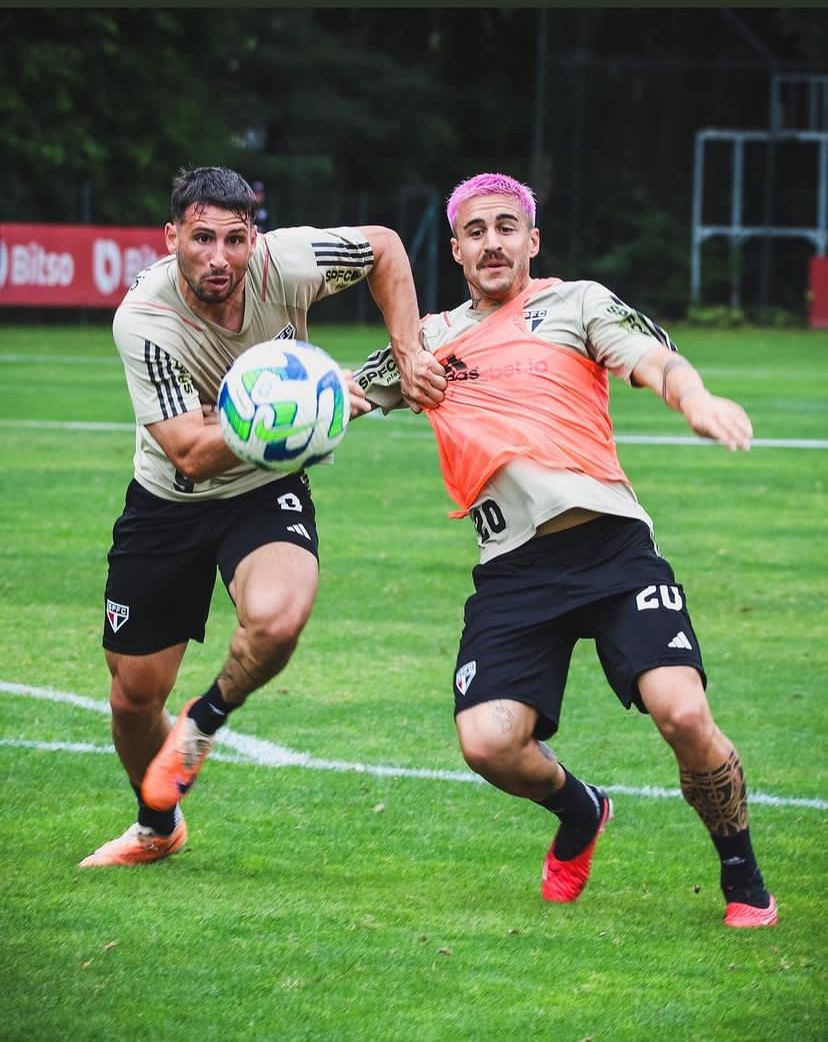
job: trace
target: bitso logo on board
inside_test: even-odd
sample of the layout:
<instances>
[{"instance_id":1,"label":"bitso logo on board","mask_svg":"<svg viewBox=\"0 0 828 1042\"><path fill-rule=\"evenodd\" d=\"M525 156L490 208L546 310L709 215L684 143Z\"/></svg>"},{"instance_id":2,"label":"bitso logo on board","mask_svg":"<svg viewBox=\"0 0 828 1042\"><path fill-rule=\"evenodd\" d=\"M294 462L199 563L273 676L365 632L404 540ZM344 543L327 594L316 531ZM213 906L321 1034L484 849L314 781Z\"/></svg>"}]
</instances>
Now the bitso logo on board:
<instances>
[{"instance_id":1,"label":"bitso logo on board","mask_svg":"<svg viewBox=\"0 0 828 1042\"><path fill-rule=\"evenodd\" d=\"M130 286L141 272L153 264L159 258L154 249L145 245L122 248L117 241L109 239L96 239L93 245L92 264L94 282L97 290L104 296L108 296L121 288Z\"/></svg>"},{"instance_id":2,"label":"bitso logo on board","mask_svg":"<svg viewBox=\"0 0 828 1042\"><path fill-rule=\"evenodd\" d=\"M15 243L9 248L6 260L8 283L12 286L66 287L72 284L75 270L74 259L69 252L48 251L39 241L32 240L27 243Z\"/></svg>"},{"instance_id":3,"label":"bitso logo on board","mask_svg":"<svg viewBox=\"0 0 828 1042\"><path fill-rule=\"evenodd\" d=\"M8 249L5 242L0 241L0 290L5 286L8 274L9 260L8 253Z\"/></svg>"}]
</instances>

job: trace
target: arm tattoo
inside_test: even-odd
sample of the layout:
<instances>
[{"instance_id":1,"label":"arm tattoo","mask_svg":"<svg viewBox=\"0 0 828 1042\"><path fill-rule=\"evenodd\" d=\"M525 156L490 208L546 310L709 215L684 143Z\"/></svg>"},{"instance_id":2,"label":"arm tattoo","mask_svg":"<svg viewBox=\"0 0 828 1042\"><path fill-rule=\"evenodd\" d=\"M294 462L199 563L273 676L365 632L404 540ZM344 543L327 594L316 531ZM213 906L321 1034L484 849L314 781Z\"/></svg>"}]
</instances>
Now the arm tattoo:
<instances>
[{"instance_id":1,"label":"arm tattoo","mask_svg":"<svg viewBox=\"0 0 828 1042\"><path fill-rule=\"evenodd\" d=\"M693 772L682 769L680 773L681 789L685 799L698 814L710 832L718 836L734 835L746 829L748 825L747 796L744 776L739 756L734 749L728 758L720 767L708 772Z\"/></svg>"}]
</instances>

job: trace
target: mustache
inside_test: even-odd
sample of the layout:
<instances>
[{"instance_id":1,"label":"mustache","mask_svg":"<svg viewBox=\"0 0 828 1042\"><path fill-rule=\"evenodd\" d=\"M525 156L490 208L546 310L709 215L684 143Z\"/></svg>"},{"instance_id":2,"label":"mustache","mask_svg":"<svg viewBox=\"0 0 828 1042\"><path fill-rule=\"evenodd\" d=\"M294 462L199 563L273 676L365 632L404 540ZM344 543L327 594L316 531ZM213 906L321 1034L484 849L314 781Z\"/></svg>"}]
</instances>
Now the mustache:
<instances>
[{"instance_id":1,"label":"mustache","mask_svg":"<svg viewBox=\"0 0 828 1042\"><path fill-rule=\"evenodd\" d=\"M506 255L499 251L494 251L486 253L482 256L477 266L479 270L492 263L503 264L512 267L512 262Z\"/></svg>"}]
</instances>

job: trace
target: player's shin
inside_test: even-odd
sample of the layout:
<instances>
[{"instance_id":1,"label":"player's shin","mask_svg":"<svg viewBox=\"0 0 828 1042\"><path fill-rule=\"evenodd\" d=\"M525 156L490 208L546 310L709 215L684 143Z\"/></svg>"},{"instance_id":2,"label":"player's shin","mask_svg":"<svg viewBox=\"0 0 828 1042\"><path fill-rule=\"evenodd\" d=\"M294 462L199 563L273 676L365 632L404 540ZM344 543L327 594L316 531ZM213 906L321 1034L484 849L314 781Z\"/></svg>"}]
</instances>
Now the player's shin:
<instances>
[{"instance_id":1,"label":"player's shin","mask_svg":"<svg viewBox=\"0 0 828 1042\"><path fill-rule=\"evenodd\" d=\"M721 869L720 878L722 890L728 902L738 902L766 909L771 901L754 853L749 831L746 787L742 766L737 752L732 749L727 760L718 767L709 771L690 771L683 768L680 773L681 788L685 799L697 813L707 828L719 856Z\"/></svg>"}]
</instances>

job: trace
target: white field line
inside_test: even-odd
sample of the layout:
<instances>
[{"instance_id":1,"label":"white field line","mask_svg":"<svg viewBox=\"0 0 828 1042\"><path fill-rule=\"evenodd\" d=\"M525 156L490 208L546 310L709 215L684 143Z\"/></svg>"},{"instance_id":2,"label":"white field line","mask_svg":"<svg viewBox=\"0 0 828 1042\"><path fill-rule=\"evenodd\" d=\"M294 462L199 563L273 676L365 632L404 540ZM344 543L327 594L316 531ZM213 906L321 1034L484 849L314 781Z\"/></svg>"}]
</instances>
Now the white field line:
<instances>
[{"instance_id":1,"label":"white field line","mask_svg":"<svg viewBox=\"0 0 828 1042\"><path fill-rule=\"evenodd\" d=\"M134 433L135 424L119 422L36 420L0 418L0 428L100 432L117 432ZM690 435L615 434L615 441L619 444L692 446L716 446L715 441ZM751 447L758 448L814 449L821 450L828 449L828 439L789 439L755 438ZM406 431L395 429L388 433L393 437L433 437L429 427L413 427ZM389 421L394 419L394 413L384 417L378 412L368 413L368 418Z\"/></svg>"},{"instance_id":2,"label":"white field line","mask_svg":"<svg viewBox=\"0 0 828 1042\"><path fill-rule=\"evenodd\" d=\"M40 741L36 740L8 738L10 739L0 739L0 747L9 748L23 748L46 752L64 752L90 754L114 754L114 745L99 744L83 742ZM219 752L211 754L211 759L219 761L235 763L248 763L247 758L223 754Z\"/></svg>"},{"instance_id":3,"label":"white field line","mask_svg":"<svg viewBox=\"0 0 828 1042\"><path fill-rule=\"evenodd\" d=\"M468 771L460 771L408 768L385 765L370 765L348 761L321 759L266 740L242 734L225 727L216 734L216 744L228 747L232 752L226 755L218 751L210 758L227 762L245 762L271 768L294 766L309 769L359 773L383 777L405 777L443 781L484 783L480 777ZM72 693L8 682L0 680L0 692L13 695L65 704L106 715L110 713L109 704ZM94 753L115 754L112 745L78 742L56 742L9 738L0 740L0 747L24 748L50 752ZM778 807L789 807L828 810L828 800L816 798L785 797L751 791L750 803ZM646 799L682 798L681 790L647 786L619 785L603 786L608 793Z\"/></svg>"},{"instance_id":4,"label":"white field line","mask_svg":"<svg viewBox=\"0 0 828 1042\"><path fill-rule=\"evenodd\" d=\"M695 436L674 436L623 434L615 434L615 441L621 444L696 446L718 446L717 442L711 439L700 438ZM751 443L751 448L827 449L828 449L828 439L789 439L755 438Z\"/></svg>"},{"instance_id":5,"label":"white field line","mask_svg":"<svg viewBox=\"0 0 828 1042\"><path fill-rule=\"evenodd\" d=\"M718 443L714 440L691 435L673 435L625 434L615 432L614 439L617 444L660 445L699 447L717 447ZM822 450L828 449L828 439L794 439L754 438L750 448L776 448ZM409 438L413 436L434 439L429 427L412 427L405 431L395 424L396 429L389 430L388 435L394 438ZM377 412L370 412L366 418L386 421L393 419L394 413L384 416Z\"/></svg>"}]
</instances>

